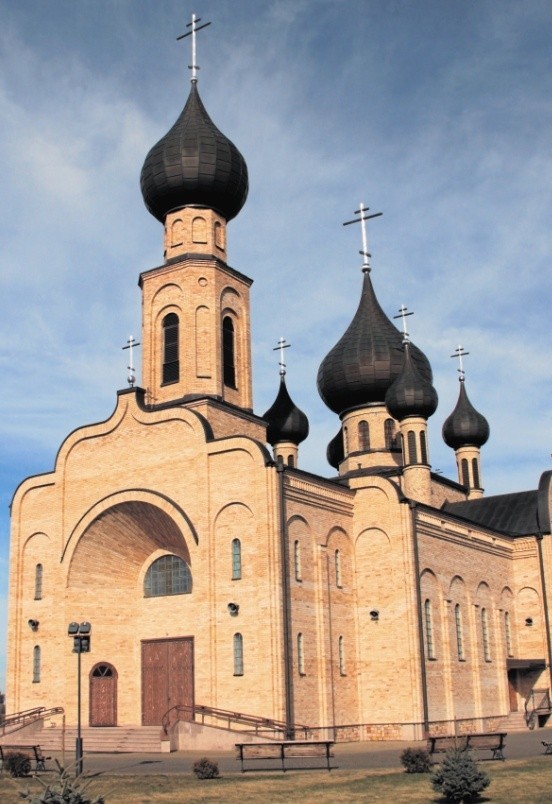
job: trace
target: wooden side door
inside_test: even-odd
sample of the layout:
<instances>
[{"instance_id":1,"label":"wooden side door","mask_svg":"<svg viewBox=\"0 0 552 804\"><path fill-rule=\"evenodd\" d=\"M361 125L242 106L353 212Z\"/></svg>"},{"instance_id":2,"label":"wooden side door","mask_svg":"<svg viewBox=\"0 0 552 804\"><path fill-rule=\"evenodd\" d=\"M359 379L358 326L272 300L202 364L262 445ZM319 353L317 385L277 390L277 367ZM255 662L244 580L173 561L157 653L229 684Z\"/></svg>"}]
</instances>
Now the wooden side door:
<instances>
[{"instance_id":1,"label":"wooden side door","mask_svg":"<svg viewBox=\"0 0 552 804\"><path fill-rule=\"evenodd\" d=\"M109 663L98 663L92 670L90 674L90 715L89 720L90 726L117 726L117 670Z\"/></svg>"},{"instance_id":2,"label":"wooden side door","mask_svg":"<svg viewBox=\"0 0 552 804\"><path fill-rule=\"evenodd\" d=\"M164 714L175 705L182 704L193 706L194 699L193 690L193 638L187 638L161 640L148 640L142 642L142 725L160 725Z\"/></svg>"}]
</instances>

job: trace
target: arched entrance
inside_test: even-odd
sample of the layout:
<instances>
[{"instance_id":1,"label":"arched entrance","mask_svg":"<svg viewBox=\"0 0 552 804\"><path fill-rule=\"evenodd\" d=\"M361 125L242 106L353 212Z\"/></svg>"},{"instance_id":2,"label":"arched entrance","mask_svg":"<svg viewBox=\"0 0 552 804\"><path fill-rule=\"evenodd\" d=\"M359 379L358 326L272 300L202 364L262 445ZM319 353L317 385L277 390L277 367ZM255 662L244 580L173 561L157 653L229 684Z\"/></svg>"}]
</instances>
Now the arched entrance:
<instances>
[{"instance_id":1,"label":"arched entrance","mask_svg":"<svg viewBox=\"0 0 552 804\"><path fill-rule=\"evenodd\" d=\"M117 671L110 663L97 663L92 669L90 675L90 716L89 720L90 726L117 726Z\"/></svg>"}]
</instances>

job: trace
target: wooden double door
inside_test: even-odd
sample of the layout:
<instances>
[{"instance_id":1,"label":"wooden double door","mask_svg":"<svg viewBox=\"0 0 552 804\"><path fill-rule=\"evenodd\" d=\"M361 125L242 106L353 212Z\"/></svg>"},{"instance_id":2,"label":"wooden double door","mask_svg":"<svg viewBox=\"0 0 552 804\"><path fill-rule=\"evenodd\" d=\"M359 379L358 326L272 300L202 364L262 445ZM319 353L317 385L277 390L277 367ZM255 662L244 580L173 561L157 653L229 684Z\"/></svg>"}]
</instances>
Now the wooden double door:
<instances>
[{"instance_id":1,"label":"wooden double door","mask_svg":"<svg viewBox=\"0 0 552 804\"><path fill-rule=\"evenodd\" d=\"M184 705L193 707L194 697L193 637L186 638L147 640L142 641L142 725L160 725L164 714L175 705ZM192 710L181 715L181 719L192 719Z\"/></svg>"}]
</instances>

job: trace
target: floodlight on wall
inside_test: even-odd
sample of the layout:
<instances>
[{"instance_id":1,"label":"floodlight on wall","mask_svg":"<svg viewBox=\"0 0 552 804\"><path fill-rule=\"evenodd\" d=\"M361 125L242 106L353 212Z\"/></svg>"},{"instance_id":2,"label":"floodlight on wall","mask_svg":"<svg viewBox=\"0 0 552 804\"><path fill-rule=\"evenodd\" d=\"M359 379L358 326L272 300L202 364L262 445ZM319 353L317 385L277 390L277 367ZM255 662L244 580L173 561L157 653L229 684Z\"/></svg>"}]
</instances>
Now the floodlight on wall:
<instances>
[{"instance_id":1,"label":"floodlight on wall","mask_svg":"<svg viewBox=\"0 0 552 804\"><path fill-rule=\"evenodd\" d=\"M28 619L28 624L32 631L36 632L38 629L39 625L39 621L32 619Z\"/></svg>"},{"instance_id":2,"label":"floodlight on wall","mask_svg":"<svg viewBox=\"0 0 552 804\"><path fill-rule=\"evenodd\" d=\"M529 627L533 625L533 618L529 617L528 616L525 620L525 625Z\"/></svg>"},{"instance_id":3,"label":"floodlight on wall","mask_svg":"<svg viewBox=\"0 0 552 804\"><path fill-rule=\"evenodd\" d=\"M239 605L235 603L231 602L230 602L227 607L228 610L231 616L237 616L239 611Z\"/></svg>"},{"instance_id":4,"label":"floodlight on wall","mask_svg":"<svg viewBox=\"0 0 552 804\"><path fill-rule=\"evenodd\" d=\"M370 612L370 617L372 621L378 621L379 619L379 610L375 609L372 609Z\"/></svg>"}]
</instances>

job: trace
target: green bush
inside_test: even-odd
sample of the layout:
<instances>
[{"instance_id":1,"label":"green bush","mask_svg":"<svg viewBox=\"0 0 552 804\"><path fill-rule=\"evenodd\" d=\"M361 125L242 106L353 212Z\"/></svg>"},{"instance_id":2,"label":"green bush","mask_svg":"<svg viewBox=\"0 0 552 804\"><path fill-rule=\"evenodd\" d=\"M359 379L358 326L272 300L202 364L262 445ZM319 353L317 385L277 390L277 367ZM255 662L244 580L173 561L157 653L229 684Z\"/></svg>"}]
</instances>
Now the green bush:
<instances>
[{"instance_id":1,"label":"green bush","mask_svg":"<svg viewBox=\"0 0 552 804\"><path fill-rule=\"evenodd\" d=\"M27 754L17 751L11 751L6 753L5 760L5 765L12 777L23 777L29 775L31 768L31 757Z\"/></svg>"},{"instance_id":2,"label":"green bush","mask_svg":"<svg viewBox=\"0 0 552 804\"><path fill-rule=\"evenodd\" d=\"M57 779L51 783L46 784L40 777L36 777L38 782L44 787L43 791L39 793L33 793L29 791L20 792L20 796L31 804L105 804L105 799L101 795L91 799L86 791L91 779L83 775L76 777L71 775L56 759L57 769Z\"/></svg>"},{"instance_id":3,"label":"green bush","mask_svg":"<svg viewBox=\"0 0 552 804\"><path fill-rule=\"evenodd\" d=\"M219 776L218 764L204 757L194 763L193 770L198 779L212 779Z\"/></svg>"},{"instance_id":4,"label":"green bush","mask_svg":"<svg viewBox=\"0 0 552 804\"><path fill-rule=\"evenodd\" d=\"M406 773L426 773L430 771L431 767L431 759L430 755L426 749L418 748L406 748L401 754L400 758L401 762L405 769Z\"/></svg>"},{"instance_id":5,"label":"green bush","mask_svg":"<svg viewBox=\"0 0 552 804\"><path fill-rule=\"evenodd\" d=\"M441 766L431 777L431 782L434 790L443 795L448 802L466 802L475 801L479 798L479 794L490 784L490 780L486 773L479 771L477 764L468 750L450 750L446 755Z\"/></svg>"}]
</instances>

